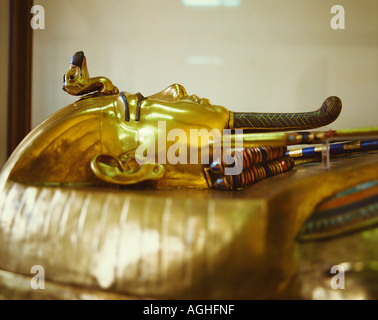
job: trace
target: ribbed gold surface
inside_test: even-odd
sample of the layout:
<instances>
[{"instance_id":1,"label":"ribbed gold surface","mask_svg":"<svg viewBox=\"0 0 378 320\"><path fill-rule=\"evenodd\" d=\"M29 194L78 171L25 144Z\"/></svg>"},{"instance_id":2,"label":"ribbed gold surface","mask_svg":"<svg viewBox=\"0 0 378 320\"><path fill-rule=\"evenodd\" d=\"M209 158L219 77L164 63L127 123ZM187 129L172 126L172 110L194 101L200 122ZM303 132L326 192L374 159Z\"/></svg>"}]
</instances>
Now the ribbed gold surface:
<instances>
[{"instance_id":1,"label":"ribbed gold surface","mask_svg":"<svg viewBox=\"0 0 378 320\"><path fill-rule=\"evenodd\" d=\"M333 162L330 171L326 172L318 165L297 166L293 171L267 179L239 192L223 192L208 190L186 190L182 189L148 190L46 187L25 185L8 180L0 194L0 285L11 298L24 297L67 298L68 292L75 298L86 298L74 292L90 292L98 298L193 298L197 299L311 297L301 286L306 284L301 276L305 265L313 266L317 258L316 250L297 255L295 238L299 229L318 203L330 195L362 182L378 178L378 153L371 153L363 156L346 158ZM25 279L31 279L30 269L34 265L44 266L47 285L43 295L40 291L25 288ZM349 249L338 255L339 262L353 256ZM355 249L364 251L364 242L358 242ZM326 258L333 263L335 254L329 254Z\"/></svg>"},{"instance_id":2,"label":"ribbed gold surface","mask_svg":"<svg viewBox=\"0 0 378 320\"><path fill-rule=\"evenodd\" d=\"M257 219L265 211L262 202L258 200L251 200L245 208L240 200L233 202L177 197L145 196L141 193L71 189L27 186L16 183L8 183L4 191L5 198L2 203L1 220L1 269L29 275L32 265L42 265L46 272L46 278L58 282L131 294L138 296L171 297L184 296L188 290L208 288L199 294L206 296L216 294L211 287L212 276L220 271L219 266L226 264L234 270L245 270L248 264L243 257L251 230L259 240L256 244L262 243L264 232L264 219ZM256 250L247 255L258 255L264 249L252 244Z\"/></svg>"}]
</instances>

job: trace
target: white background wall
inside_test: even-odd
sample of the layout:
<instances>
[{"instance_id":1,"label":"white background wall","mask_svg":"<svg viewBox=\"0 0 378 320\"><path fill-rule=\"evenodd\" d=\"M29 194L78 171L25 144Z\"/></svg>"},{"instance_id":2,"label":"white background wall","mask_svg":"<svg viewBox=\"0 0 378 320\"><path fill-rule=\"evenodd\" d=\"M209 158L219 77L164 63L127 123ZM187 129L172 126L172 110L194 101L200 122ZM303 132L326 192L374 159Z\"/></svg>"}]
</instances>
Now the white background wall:
<instances>
[{"instance_id":1,"label":"white background wall","mask_svg":"<svg viewBox=\"0 0 378 320\"><path fill-rule=\"evenodd\" d=\"M45 30L34 30L33 81L33 127L60 108L74 101L75 97L70 96L61 90L63 74L67 71L72 53L82 50L86 53L90 76L103 75L109 77L118 88L130 92L141 92L146 96L162 90L170 84L176 82L183 84L188 92L209 98L211 102L223 105L234 111L296 112L317 109L326 97L337 94L343 101L343 110L338 120L328 127L343 128L378 125L378 0L324 0L320 1L306 0L197 0L196 3L213 2L220 6L186 6L187 0L35 0L35 4L44 5L46 22ZM333 30L330 25L331 17L330 8L336 4L342 5L345 10L345 30ZM239 6L225 6L229 2Z\"/></svg>"}]
</instances>

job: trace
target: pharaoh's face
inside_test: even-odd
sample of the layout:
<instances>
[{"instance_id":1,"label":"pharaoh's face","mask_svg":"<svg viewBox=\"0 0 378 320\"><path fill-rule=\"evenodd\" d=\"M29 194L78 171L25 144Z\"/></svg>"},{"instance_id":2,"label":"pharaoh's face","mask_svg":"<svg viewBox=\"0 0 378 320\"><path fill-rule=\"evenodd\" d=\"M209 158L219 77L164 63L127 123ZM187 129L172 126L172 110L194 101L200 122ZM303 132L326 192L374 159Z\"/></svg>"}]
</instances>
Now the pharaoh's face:
<instances>
[{"instance_id":1,"label":"pharaoh's face","mask_svg":"<svg viewBox=\"0 0 378 320\"><path fill-rule=\"evenodd\" d=\"M139 94L131 94L123 92L120 96L116 97L115 105L115 113L119 121L120 130L136 130L150 131L157 136L160 132L157 124L164 123L168 131L177 129L185 132L189 137L191 130L198 130L205 129L209 131L213 129L217 129L221 131L228 127L229 111L225 107L210 104L209 100L205 98L200 98L195 95L188 95L184 87L179 84L172 84L164 90L148 97L144 97ZM119 136L130 136L130 133L119 132ZM130 139L135 141L134 136Z\"/></svg>"},{"instance_id":2,"label":"pharaoh's face","mask_svg":"<svg viewBox=\"0 0 378 320\"><path fill-rule=\"evenodd\" d=\"M201 99L194 95L188 95L184 87L178 84L173 84L164 90L151 96L145 97L138 93L134 94L122 92L114 98L111 104L102 103L101 112L101 145L102 155L95 158L91 163L91 168L100 179L109 182L119 184L127 184L145 168L143 167L131 175L129 167L130 159L142 160L141 163L148 162L143 176L137 179L150 180L157 179L161 172L160 168L164 166L165 171L164 178L159 179L158 186L177 186L184 181L192 183L201 188L207 186L203 173L203 165L210 161L212 154L212 147L209 147L228 125L229 111L221 106L211 105L208 99ZM147 167L154 163L160 163L157 167Z\"/></svg>"},{"instance_id":3,"label":"pharaoh's face","mask_svg":"<svg viewBox=\"0 0 378 320\"><path fill-rule=\"evenodd\" d=\"M164 90L158 93L148 97L151 100L156 100L163 101L168 105L172 103L179 102L183 104L184 109L186 107L190 109L193 107L193 104L201 105L207 107L212 107L208 99L204 98L200 98L196 95L188 95L184 87L179 84L173 84Z\"/></svg>"},{"instance_id":4,"label":"pharaoh's face","mask_svg":"<svg viewBox=\"0 0 378 320\"><path fill-rule=\"evenodd\" d=\"M204 129L207 133L214 129L222 130L228 124L228 110L222 107L208 104L205 99L199 99L194 95L188 96L181 85L173 85L161 92L141 100L139 121L135 118L138 108L138 95L126 94L128 109L120 94L88 97L77 101L55 113L35 130L33 135L26 140L14 160L11 177L14 181L30 183L49 184L72 184L100 185L105 182L115 184L127 184L147 180L160 179L155 180L158 187L191 186L206 188L207 184L203 174L203 166L201 160L202 149L198 149L198 144L203 142L198 137L195 143L190 140L191 130L198 131ZM159 155L165 154L166 159L162 165L149 164L138 167L135 161L138 149L150 153L150 146L154 146L152 154L159 161ZM187 164L173 163L167 155L169 150L175 149L171 146L178 142L188 143L188 147L173 153L172 157L181 156L187 158ZM67 84L76 79L67 79L70 75L77 76L80 69L72 67L65 76L67 90L75 87ZM198 150L199 164L193 164L189 161L192 147ZM129 110L129 120L125 119L126 110ZM163 140L165 146L160 145Z\"/></svg>"}]
</instances>

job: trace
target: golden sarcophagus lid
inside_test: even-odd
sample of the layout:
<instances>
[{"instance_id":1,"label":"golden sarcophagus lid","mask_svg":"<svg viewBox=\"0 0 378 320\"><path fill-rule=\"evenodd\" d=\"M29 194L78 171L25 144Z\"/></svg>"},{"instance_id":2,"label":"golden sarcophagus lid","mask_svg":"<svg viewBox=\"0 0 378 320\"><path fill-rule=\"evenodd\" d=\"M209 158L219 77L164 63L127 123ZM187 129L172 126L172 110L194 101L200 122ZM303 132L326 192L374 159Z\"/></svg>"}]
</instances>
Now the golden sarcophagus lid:
<instances>
[{"instance_id":1,"label":"golden sarcophagus lid","mask_svg":"<svg viewBox=\"0 0 378 320\"><path fill-rule=\"evenodd\" d=\"M325 125L336 119L341 110L341 100L336 97L328 97L318 111L299 113L237 113L186 92L181 85L175 84L151 97L120 91L105 77L90 78L83 52L73 55L62 89L73 95L84 95L79 100L55 113L31 132L16 149L3 169L0 178L0 297L7 299L146 299L188 299L377 298L377 252L378 233L374 226L378 220L378 177L377 128L324 131L302 131ZM294 145L317 143L321 146L299 148ZM327 171L321 166L322 158L327 160ZM329 143L338 139L343 142Z\"/></svg>"}]
</instances>

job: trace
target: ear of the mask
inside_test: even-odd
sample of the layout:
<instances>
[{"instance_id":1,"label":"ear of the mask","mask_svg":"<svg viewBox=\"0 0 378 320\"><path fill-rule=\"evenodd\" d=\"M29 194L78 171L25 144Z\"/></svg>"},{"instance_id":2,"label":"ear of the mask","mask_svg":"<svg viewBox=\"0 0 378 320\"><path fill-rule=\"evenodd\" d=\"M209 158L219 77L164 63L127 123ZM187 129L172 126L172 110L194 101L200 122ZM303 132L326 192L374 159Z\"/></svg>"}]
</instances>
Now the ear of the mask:
<instances>
[{"instance_id":1,"label":"ear of the mask","mask_svg":"<svg viewBox=\"0 0 378 320\"><path fill-rule=\"evenodd\" d=\"M101 154L94 157L91 162L91 168L95 175L100 179L106 182L114 184L125 185L135 184L143 181L150 180L156 180L160 179L164 176L165 170L164 166L160 164L153 164L145 163L140 165L137 169L132 171L128 170L126 171L123 166L121 162L117 158L110 155L101 155Z\"/></svg>"}]
</instances>

